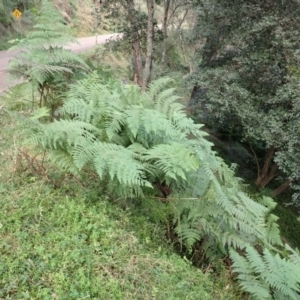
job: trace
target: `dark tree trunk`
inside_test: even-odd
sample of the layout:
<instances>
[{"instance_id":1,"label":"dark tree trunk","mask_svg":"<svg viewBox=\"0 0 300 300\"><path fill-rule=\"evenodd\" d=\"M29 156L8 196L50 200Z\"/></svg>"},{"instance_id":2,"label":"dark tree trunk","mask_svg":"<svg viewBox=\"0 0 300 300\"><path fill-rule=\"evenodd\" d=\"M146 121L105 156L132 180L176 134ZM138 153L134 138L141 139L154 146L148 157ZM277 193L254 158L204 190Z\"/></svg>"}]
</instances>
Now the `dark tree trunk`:
<instances>
[{"instance_id":1,"label":"dark tree trunk","mask_svg":"<svg viewBox=\"0 0 300 300\"><path fill-rule=\"evenodd\" d=\"M275 152L275 147L271 147L268 151L265 159L263 168L258 177L255 183L258 186L263 188L273 179L279 174L277 172L278 168L277 163L275 163L274 164L273 159Z\"/></svg>"},{"instance_id":2,"label":"dark tree trunk","mask_svg":"<svg viewBox=\"0 0 300 300\"><path fill-rule=\"evenodd\" d=\"M202 57L203 63L205 66L211 66L212 63L216 60L218 51L219 49L219 38L218 34L212 34L211 36L207 37L207 39L205 45L203 49L203 53Z\"/></svg>"},{"instance_id":3,"label":"dark tree trunk","mask_svg":"<svg viewBox=\"0 0 300 300\"><path fill-rule=\"evenodd\" d=\"M152 66L152 58L153 48L154 28L154 0L147 0L148 17L147 32L147 47L146 60L142 87L143 91L145 91L147 87L151 72Z\"/></svg>"},{"instance_id":4,"label":"dark tree trunk","mask_svg":"<svg viewBox=\"0 0 300 300\"><path fill-rule=\"evenodd\" d=\"M277 196L283 192L288 188L289 188L290 184L291 184L291 180L288 180L286 181L280 186L272 192L272 197L276 197Z\"/></svg>"}]
</instances>

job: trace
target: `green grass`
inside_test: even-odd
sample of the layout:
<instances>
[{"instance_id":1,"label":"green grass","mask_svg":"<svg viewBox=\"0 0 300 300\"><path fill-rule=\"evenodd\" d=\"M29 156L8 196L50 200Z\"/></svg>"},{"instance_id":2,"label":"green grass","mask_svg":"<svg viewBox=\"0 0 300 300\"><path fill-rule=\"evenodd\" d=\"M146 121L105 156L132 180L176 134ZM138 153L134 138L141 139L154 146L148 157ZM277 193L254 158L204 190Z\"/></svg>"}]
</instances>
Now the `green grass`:
<instances>
[{"instance_id":1,"label":"green grass","mask_svg":"<svg viewBox=\"0 0 300 300\"><path fill-rule=\"evenodd\" d=\"M156 210L157 219L146 214L150 211L148 203L134 207L126 204L122 206L114 204L97 188L99 184L94 181L93 185L83 186L76 178L64 176L47 163L45 169L41 168L42 156L34 156L26 149L21 147L21 129L13 119L0 110L0 162L1 166L0 175L0 298L7 299L176 299L243 299L235 292L236 288L226 272L217 277L209 272L205 274L173 252L172 246L167 243L164 237L164 225L158 221L160 210Z\"/></svg>"}]
</instances>

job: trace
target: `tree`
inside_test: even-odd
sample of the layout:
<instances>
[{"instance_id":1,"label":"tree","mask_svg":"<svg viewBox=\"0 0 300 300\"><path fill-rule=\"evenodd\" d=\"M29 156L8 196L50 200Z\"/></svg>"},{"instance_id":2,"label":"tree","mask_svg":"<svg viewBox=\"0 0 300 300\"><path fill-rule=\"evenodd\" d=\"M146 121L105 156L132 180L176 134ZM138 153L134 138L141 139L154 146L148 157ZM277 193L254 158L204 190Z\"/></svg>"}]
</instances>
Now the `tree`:
<instances>
[{"instance_id":1,"label":"tree","mask_svg":"<svg viewBox=\"0 0 300 300\"><path fill-rule=\"evenodd\" d=\"M162 26L163 36L163 44L162 59L162 63L166 62L165 61L166 51L166 43L167 35L168 21L168 17L169 13L170 5L171 0L165 0L163 1L164 11L163 22Z\"/></svg>"},{"instance_id":2,"label":"tree","mask_svg":"<svg viewBox=\"0 0 300 300\"><path fill-rule=\"evenodd\" d=\"M122 33L121 41L130 44L133 60L134 78L134 82L141 86L144 92L149 82L152 66L152 59L154 36L154 26L156 23L154 18L155 4L154 0L146 0L148 13L146 14L136 9L135 4L133 0L119 0L117 1L106 1L103 9L110 11L113 10L117 12L122 11L122 14L125 20L124 25L119 28ZM146 55L145 64L143 64L144 57Z\"/></svg>"},{"instance_id":3,"label":"tree","mask_svg":"<svg viewBox=\"0 0 300 300\"><path fill-rule=\"evenodd\" d=\"M150 78L151 68L152 70L152 54L153 50L154 34L154 0L147 0L148 17L147 26L147 45L146 60L144 72L143 81L142 85L143 91L146 91L147 85Z\"/></svg>"},{"instance_id":4,"label":"tree","mask_svg":"<svg viewBox=\"0 0 300 300\"><path fill-rule=\"evenodd\" d=\"M167 35L168 29L168 27L171 23L172 19L175 19L175 16L180 15L182 7L184 10L184 12L177 25L177 30L179 30L184 22L189 10L191 7L192 2L187 0L164 0L163 3L163 7L164 11L163 16L162 30L163 34L163 42L162 59L162 63L166 62L165 61L166 55L166 41L168 34Z\"/></svg>"},{"instance_id":5,"label":"tree","mask_svg":"<svg viewBox=\"0 0 300 300\"><path fill-rule=\"evenodd\" d=\"M273 192L274 196L283 191L291 182L295 185L299 179L300 173L298 162L300 158L299 143L300 129L297 125L297 119L299 115L298 86L300 74L297 68L300 59L298 51L299 45L298 39L300 20L300 4L298 0L286 1L277 0L272 2L259 0L247 1L228 0L216 1L196 1L199 12L198 24L194 31L195 40L202 41L203 46L199 52L200 61L198 69L193 76L195 85L206 91L206 98L199 102L201 109L224 128L238 128L243 133L239 136L253 145L260 143L265 149L266 158L261 168L258 156L258 177L255 184L263 188L273 179L283 172L287 181L278 189Z\"/></svg>"}]
</instances>

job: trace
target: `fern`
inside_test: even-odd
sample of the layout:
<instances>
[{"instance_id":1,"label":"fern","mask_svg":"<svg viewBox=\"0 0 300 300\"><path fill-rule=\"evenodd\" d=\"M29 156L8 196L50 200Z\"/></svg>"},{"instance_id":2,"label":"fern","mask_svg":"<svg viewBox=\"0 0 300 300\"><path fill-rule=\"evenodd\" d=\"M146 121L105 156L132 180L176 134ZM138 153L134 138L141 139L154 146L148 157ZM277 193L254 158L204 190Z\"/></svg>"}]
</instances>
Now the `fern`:
<instances>
[{"instance_id":1,"label":"fern","mask_svg":"<svg viewBox=\"0 0 300 300\"><path fill-rule=\"evenodd\" d=\"M145 160L150 162L164 172L165 176L173 179L177 182L177 177L187 180L187 173L191 171L199 168L199 162L193 154L192 152L187 149L184 145L174 143L169 145L164 144L162 145L158 145L149 150L145 155ZM182 160L177 160L179 156Z\"/></svg>"},{"instance_id":2,"label":"fern","mask_svg":"<svg viewBox=\"0 0 300 300\"><path fill-rule=\"evenodd\" d=\"M41 47L41 45L56 46L63 46L71 42L76 42L75 38L72 36L71 31L64 23L64 20L62 16L57 10L52 3L46 0L43 0L38 14L35 19L36 25L33 26L34 30L28 33L26 37L22 40L18 44L11 48L13 50L18 49L22 49L25 47L28 49ZM30 42L28 45L28 41Z\"/></svg>"},{"instance_id":3,"label":"fern","mask_svg":"<svg viewBox=\"0 0 300 300\"><path fill-rule=\"evenodd\" d=\"M288 257L291 262L299 269L300 269L300 254L298 249L295 250L290 247L289 245L285 244L285 249L288 253L289 251Z\"/></svg>"},{"instance_id":4,"label":"fern","mask_svg":"<svg viewBox=\"0 0 300 300\"><path fill-rule=\"evenodd\" d=\"M157 106L155 102L149 100L149 95L141 92L138 87L130 86L125 86L115 81L104 84L99 84L100 80L99 75L93 73L88 77L77 84L71 86L64 104L56 113L65 118L48 125L40 125L31 137L31 142L41 145L45 149L66 151L66 161L64 168L69 165L69 156L73 157L73 164L79 172L84 166L93 166L101 179L109 178L112 184L121 186L118 190L122 195L127 194L126 190L133 188L130 192L133 197L136 190L140 196L143 186L148 190L154 182L165 182L175 187L181 182L186 180L189 171L198 169L200 162L191 149L187 148L181 139L187 140L187 133L176 126L164 106ZM152 83L152 89L156 91L156 96L163 102L164 97L173 93L175 89L167 89L168 93L164 93L162 86L169 84L170 80L162 79ZM168 107L175 107L177 97L173 97L173 101L168 101ZM182 110L181 106L175 109Z\"/></svg>"},{"instance_id":5,"label":"fern","mask_svg":"<svg viewBox=\"0 0 300 300\"><path fill-rule=\"evenodd\" d=\"M11 50L21 50L10 62L9 67L9 71L12 76L19 78L21 77L30 82L39 94L39 100L38 102L40 107L44 105L54 109L59 106L59 102L53 102L57 97L59 89L65 89L67 84L75 70L88 70L89 68L79 56L63 48L66 44L76 41L71 34L70 30L64 23L63 18L50 2L43 0L40 15L36 18L37 23L24 39L20 40L18 44L12 47Z\"/></svg>"},{"instance_id":6,"label":"fern","mask_svg":"<svg viewBox=\"0 0 300 300\"><path fill-rule=\"evenodd\" d=\"M125 86L120 82L110 78L106 81L94 72L84 79L71 85L63 105L56 112L60 119L50 124L39 123L35 120L46 113L40 110L35 117L30 142L50 151L55 162L62 168L68 171L78 173L85 167L94 169L110 193L123 197L141 197L155 191L155 186L163 185L172 191L171 203L174 210L174 227L180 242L192 251L195 243L201 241L203 257L212 258L223 256L229 248L234 268L238 275L242 288L258 299L270 299L270 295L294 297L298 291L297 275L293 273L291 283L284 283L286 276L277 272L280 268L290 272L296 271L288 261L294 261L299 264L298 254L294 251L286 260L272 254L281 243L276 217L269 212L276 206L272 199L264 197L255 201L248 196L240 179L235 176L235 166L229 167L211 149L212 144L205 139L206 133L200 130L201 125L194 124L185 114L182 106L177 101L173 88L168 87L172 81L165 78L152 82L147 92L143 94L137 86ZM262 258L251 245L258 245L265 249ZM245 257L238 254L233 248L246 253ZM187 195L192 198L188 200L182 199ZM292 251L286 247L287 253ZM270 273L270 279L265 277Z\"/></svg>"},{"instance_id":7,"label":"fern","mask_svg":"<svg viewBox=\"0 0 300 300\"><path fill-rule=\"evenodd\" d=\"M253 247L247 246L245 253L245 258L232 249L230 251L230 256L233 261L233 269L238 275L241 287L252 295L256 299L289 299L294 300L299 299L300 287L300 275L298 266L295 266L291 261L281 257L278 253L274 255L269 250L265 248L262 257ZM299 260L299 255L297 259Z\"/></svg>"}]
</instances>

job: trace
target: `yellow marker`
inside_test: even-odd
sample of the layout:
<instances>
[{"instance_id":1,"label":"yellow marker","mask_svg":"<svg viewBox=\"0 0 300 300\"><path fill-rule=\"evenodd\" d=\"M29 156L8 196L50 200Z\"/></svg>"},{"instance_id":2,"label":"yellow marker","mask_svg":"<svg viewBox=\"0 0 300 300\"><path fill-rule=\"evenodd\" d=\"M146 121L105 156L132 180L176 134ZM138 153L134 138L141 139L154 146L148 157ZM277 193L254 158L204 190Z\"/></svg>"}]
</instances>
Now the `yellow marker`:
<instances>
[{"instance_id":1,"label":"yellow marker","mask_svg":"<svg viewBox=\"0 0 300 300\"><path fill-rule=\"evenodd\" d=\"M13 12L14 17L18 19L22 16L22 13L17 9L16 8Z\"/></svg>"}]
</instances>

